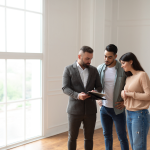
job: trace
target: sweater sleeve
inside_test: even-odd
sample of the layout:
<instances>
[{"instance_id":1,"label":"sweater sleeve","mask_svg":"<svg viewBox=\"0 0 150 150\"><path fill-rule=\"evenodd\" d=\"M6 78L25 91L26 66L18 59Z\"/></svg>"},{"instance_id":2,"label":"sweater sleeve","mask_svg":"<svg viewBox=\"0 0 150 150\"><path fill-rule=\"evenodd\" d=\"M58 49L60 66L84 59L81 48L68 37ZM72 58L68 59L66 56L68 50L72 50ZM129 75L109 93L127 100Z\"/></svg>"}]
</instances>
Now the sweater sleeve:
<instances>
[{"instance_id":1,"label":"sweater sleeve","mask_svg":"<svg viewBox=\"0 0 150 150\"><path fill-rule=\"evenodd\" d=\"M121 96L124 101L124 90L121 91Z\"/></svg>"},{"instance_id":2,"label":"sweater sleeve","mask_svg":"<svg viewBox=\"0 0 150 150\"><path fill-rule=\"evenodd\" d=\"M127 91L126 87L126 83L128 79L127 77L126 79L124 88L121 92L121 96L123 100L125 100L124 93L124 91Z\"/></svg>"},{"instance_id":3,"label":"sweater sleeve","mask_svg":"<svg viewBox=\"0 0 150 150\"><path fill-rule=\"evenodd\" d=\"M144 74L143 72L140 78L140 82L144 92L143 93L133 92L127 92L126 95L131 97L137 100L150 100L150 81L148 76L147 73L144 72Z\"/></svg>"}]
</instances>

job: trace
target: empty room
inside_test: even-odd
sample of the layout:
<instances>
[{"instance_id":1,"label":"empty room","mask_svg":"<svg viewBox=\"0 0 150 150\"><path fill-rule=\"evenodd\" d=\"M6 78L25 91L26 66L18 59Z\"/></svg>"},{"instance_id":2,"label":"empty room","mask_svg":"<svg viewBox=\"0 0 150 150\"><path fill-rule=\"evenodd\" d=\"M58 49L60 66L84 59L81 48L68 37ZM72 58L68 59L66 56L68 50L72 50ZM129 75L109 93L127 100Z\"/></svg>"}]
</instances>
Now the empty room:
<instances>
[{"instance_id":1,"label":"empty room","mask_svg":"<svg viewBox=\"0 0 150 150\"><path fill-rule=\"evenodd\" d=\"M150 113L150 55L150 0L0 0L0 150L150 150Z\"/></svg>"}]
</instances>

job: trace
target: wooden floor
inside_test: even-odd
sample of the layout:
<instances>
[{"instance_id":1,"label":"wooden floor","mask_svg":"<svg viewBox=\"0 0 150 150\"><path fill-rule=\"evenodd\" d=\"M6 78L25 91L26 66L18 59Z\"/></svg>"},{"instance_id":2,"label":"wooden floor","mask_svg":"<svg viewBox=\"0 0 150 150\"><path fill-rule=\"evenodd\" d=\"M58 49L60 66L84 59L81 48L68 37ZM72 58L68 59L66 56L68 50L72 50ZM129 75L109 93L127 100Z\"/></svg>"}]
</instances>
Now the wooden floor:
<instances>
[{"instance_id":1,"label":"wooden floor","mask_svg":"<svg viewBox=\"0 0 150 150\"><path fill-rule=\"evenodd\" d=\"M67 150L67 147L68 133L67 132L54 136L44 139L28 144L15 148L11 149L12 150ZM102 131L102 129L97 129L96 131L95 129L94 140L94 146L93 150L105 150L104 139ZM77 150L84 150L84 143L83 130L80 129L80 131L77 143ZM113 134L113 150L121 150L119 141L118 140L116 132L114 127ZM150 150L150 130L148 135L147 142L148 140L147 148L148 146L147 150ZM130 145L130 150L132 150L131 147Z\"/></svg>"}]
</instances>

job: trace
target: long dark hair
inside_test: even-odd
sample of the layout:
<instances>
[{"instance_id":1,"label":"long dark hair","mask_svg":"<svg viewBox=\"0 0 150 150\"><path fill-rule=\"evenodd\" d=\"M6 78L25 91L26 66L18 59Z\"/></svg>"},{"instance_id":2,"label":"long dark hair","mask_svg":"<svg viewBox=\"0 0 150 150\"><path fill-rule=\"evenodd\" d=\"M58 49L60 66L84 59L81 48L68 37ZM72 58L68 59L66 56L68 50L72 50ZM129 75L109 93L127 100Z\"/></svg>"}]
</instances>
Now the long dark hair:
<instances>
[{"instance_id":1,"label":"long dark hair","mask_svg":"<svg viewBox=\"0 0 150 150\"><path fill-rule=\"evenodd\" d=\"M119 61L121 62L121 60L124 61L129 62L131 59L133 61L132 66L134 70L139 71L144 71L144 70L141 65L137 58L133 53L129 52L127 53L126 53L120 57ZM128 76L132 76L132 73L129 71L124 73Z\"/></svg>"}]
</instances>

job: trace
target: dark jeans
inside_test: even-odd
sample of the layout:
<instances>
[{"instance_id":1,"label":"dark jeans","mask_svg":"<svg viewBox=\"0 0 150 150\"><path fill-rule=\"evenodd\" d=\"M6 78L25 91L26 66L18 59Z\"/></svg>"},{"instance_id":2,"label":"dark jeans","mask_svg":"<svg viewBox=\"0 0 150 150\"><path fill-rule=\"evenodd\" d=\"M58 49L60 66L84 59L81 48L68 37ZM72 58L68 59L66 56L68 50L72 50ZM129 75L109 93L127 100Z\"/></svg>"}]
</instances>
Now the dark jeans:
<instances>
[{"instance_id":1,"label":"dark jeans","mask_svg":"<svg viewBox=\"0 0 150 150\"><path fill-rule=\"evenodd\" d=\"M76 150L76 141L78 136L79 130L81 123L82 122L83 122L84 136L84 146L85 150L93 150L93 137L95 125L96 119L96 114L92 115L76 115L68 114L69 127L68 136L68 150Z\"/></svg>"},{"instance_id":2,"label":"dark jeans","mask_svg":"<svg viewBox=\"0 0 150 150\"><path fill-rule=\"evenodd\" d=\"M144 110L134 111L128 111L127 109L127 124L129 136L132 149L133 150L146 150L147 148L147 138L149 127L149 111L146 109L142 109Z\"/></svg>"},{"instance_id":3,"label":"dark jeans","mask_svg":"<svg viewBox=\"0 0 150 150\"><path fill-rule=\"evenodd\" d=\"M120 141L121 149L122 150L129 150L129 146L127 137L126 128L126 121L125 110L123 113L116 115L113 108L108 108L104 106L102 106L100 110L100 116L103 130L103 134L105 139L105 150L111 150L113 149L112 144L113 146L113 137L112 133L113 129L113 121L115 125L115 126L119 141Z\"/></svg>"}]
</instances>

